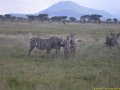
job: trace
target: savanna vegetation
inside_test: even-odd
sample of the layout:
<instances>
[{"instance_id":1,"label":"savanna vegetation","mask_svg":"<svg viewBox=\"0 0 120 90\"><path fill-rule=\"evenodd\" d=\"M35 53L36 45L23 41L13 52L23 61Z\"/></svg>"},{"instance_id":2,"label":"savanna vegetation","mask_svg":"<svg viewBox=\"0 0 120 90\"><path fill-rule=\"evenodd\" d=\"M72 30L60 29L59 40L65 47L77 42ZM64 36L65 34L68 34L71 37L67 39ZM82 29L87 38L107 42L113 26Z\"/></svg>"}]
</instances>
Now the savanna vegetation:
<instances>
[{"instance_id":1,"label":"savanna vegetation","mask_svg":"<svg viewBox=\"0 0 120 90\"><path fill-rule=\"evenodd\" d=\"M115 46L110 48L104 44L104 40L106 35L106 31L108 34L110 30L115 30L113 31L117 33L120 32L120 25L116 24L92 24L88 23L84 24L80 23L74 23L63 25L65 24L58 24L54 23L50 24L38 23L16 22L0 22L0 90L94 90L94 88L119 88L120 86L120 47ZM69 34L69 32L73 32L77 33L77 38L82 41L78 43L75 57L69 57L68 59L64 59L63 53L63 49L61 47L60 55L57 57L54 56L54 50L52 51L51 56L47 56L46 51L41 51L37 49L33 50L31 56L28 56L29 44L29 39L36 36L39 37L43 38L47 38L51 36L56 36L60 37L65 38L65 36ZM71 20L73 19L72 17Z\"/></svg>"}]
</instances>

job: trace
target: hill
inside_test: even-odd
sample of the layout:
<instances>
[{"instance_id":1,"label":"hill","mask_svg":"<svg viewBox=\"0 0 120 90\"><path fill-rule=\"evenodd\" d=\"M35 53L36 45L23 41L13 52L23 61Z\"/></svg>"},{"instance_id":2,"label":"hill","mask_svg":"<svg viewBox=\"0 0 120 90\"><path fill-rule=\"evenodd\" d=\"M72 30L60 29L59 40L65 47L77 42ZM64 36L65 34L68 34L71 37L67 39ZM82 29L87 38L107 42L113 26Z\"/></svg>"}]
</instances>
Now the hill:
<instances>
[{"instance_id":1,"label":"hill","mask_svg":"<svg viewBox=\"0 0 120 90\"><path fill-rule=\"evenodd\" d=\"M51 16L66 16L71 17L72 16L78 18L83 15L90 14L98 14L103 15L103 18L113 18L114 16L103 10L98 10L86 7L81 6L78 4L71 1L61 1L63 2L59 2L44 10L36 14L40 14L44 13L49 14Z\"/></svg>"}]
</instances>

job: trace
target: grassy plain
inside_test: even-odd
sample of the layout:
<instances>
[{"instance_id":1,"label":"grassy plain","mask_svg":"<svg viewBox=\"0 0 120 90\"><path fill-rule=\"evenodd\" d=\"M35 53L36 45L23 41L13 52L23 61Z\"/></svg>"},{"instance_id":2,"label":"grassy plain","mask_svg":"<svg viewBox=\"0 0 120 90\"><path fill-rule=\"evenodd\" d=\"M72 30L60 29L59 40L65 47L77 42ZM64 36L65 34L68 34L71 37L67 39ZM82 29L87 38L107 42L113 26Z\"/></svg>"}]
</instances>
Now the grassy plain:
<instances>
[{"instance_id":1,"label":"grassy plain","mask_svg":"<svg viewBox=\"0 0 120 90\"><path fill-rule=\"evenodd\" d=\"M0 90L94 90L94 88L116 88L120 87L120 48L116 46L111 48L107 47L104 47L104 38L106 34L109 30L113 30L117 33L118 32L120 32L120 25L108 24L110 25L100 24L68 24L64 25L60 24L48 24L26 23L14 23L0 22ZM75 58L71 57L68 59L64 59L63 54L63 49L61 49L61 52L58 58L54 57L54 50L52 51L52 55L49 57L47 56L45 51L42 51L35 49L30 57L28 55L29 43L29 39L33 37L33 36L37 36L45 38L47 38L53 35L56 35L60 37L64 37L70 33L68 32L73 32L77 33L77 37L83 42L79 42L77 47L76 56Z\"/></svg>"}]
</instances>

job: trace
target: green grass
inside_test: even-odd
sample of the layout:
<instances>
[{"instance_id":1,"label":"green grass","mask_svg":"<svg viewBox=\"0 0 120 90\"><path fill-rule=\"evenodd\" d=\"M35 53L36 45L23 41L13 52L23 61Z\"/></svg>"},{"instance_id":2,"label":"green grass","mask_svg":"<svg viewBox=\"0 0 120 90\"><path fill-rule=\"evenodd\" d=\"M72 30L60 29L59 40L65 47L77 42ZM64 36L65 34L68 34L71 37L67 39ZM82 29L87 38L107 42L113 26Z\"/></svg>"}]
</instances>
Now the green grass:
<instances>
[{"instance_id":1,"label":"green grass","mask_svg":"<svg viewBox=\"0 0 120 90\"><path fill-rule=\"evenodd\" d=\"M100 24L102 25L92 24L70 24L66 25L58 24L44 24L24 23L1 23L0 26L0 33L1 31L0 38L0 90L92 90L96 87L97 88L116 88L120 87L120 48L116 46L112 48L106 47L104 47L104 39L103 39L106 33L107 31L108 33L110 29L112 29L116 32L120 32L119 27L120 29L120 25L108 25ZM47 57L46 52L47 51L42 51L35 49L30 57L28 55L29 43L29 39L34 36L32 33L37 34L41 37L48 37L52 35L57 35L61 37L64 37L70 33L68 32L75 32L77 33L77 37L83 41L79 43L77 47L76 56L75 58L71 57L67 59L64 59L63 54L63 49L61 49L61 52L58 58L54 57L54 50L52 51L52 55Z\"/></svg>"}]
</instances>

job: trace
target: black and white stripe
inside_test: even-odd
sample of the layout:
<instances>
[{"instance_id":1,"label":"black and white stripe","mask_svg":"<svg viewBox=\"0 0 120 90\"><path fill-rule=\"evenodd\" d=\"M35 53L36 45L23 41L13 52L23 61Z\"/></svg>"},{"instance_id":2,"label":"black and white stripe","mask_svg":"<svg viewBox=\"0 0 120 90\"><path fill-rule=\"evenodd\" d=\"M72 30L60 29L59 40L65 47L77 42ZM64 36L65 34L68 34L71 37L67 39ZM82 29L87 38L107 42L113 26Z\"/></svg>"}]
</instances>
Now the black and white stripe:
<instances>
[{"instance_id":1,"label":"black and white stripe","mask_svg":"<svg viewBox=\"0 0 120 90\"><path fill-rule=\"evenodd\" d=\"M70 50L71 55L74 55L75 57L76 46L77 48L77 43L76 34L74 33L70 33L70 38L71 38L70 42L71 48L71 52Z\"/></svg>"},{"instance_id":2,"label":"black and white stripe","mask_svg":"<svg viewBox=\"0 0 120 90\"><path fill-rule=\"evenodd\" d=\"M70 39L70 37L66 36L68 37L64 40L63 44L64 48L63 46L64 50L64 57L67 58L68 58L69 55L71 50Z\"/></svg>"},{"instance_id":3,"label":"black and white stripe","mask_svg":"<svg viewBox=\"0 0 120 90\"><path fill-rule=\"evenodd\" d=\"M48 54L50 54L51 49L56 49L56 55L58 53L62 44L61 45L62 41L60 38L56 37L52 37L48 39L46 39L34 38L30 39L30 43L29 56L30 56L32 50L35 48L42 50L46 49Z\"/></svg>"},{"instance_id":4,"label":"black and white stripe","mask_svg":"<svg viewBox=\"0 0 120 90\"><path fill-rule=\"evenodd\" d=\"M120 35L120 33L117 34L113 32L111 32L110 35L106 35L105 42L106 45L111 47L117 45L118 47L118 39Z\"/></svg>"}]
</instances>

